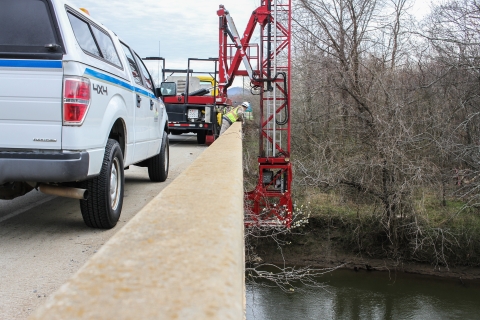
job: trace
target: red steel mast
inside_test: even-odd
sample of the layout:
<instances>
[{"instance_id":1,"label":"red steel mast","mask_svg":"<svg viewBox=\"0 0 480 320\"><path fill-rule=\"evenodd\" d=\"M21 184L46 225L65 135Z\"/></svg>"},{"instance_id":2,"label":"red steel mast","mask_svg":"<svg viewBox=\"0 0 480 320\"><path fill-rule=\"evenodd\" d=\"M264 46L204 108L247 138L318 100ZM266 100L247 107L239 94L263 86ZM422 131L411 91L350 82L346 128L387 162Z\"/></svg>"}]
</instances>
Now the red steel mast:
<instances>
[{"instance_id":1,"label":"red steel mast","mask_svg":"<svg viewBox=\"0 0 480 320\"><path fill-rule=\"evenodd\" d=\"M259 145L259 179L255 190L246 193L245 201L246 215L246 224L282 224L290 228L293 208L291 195L292 169L290 158L291 146L291 135L290 112L291 100L290 96L291 80L291 0L262 0L260 6L252 14L242 37L238 32L228 11L222 4L217 12L219 19L219 96L227 98L227 88L231 86L235 76L248 76L254 89L260 93ZM258 25L259 29L259 43L252 44L251 40ZM239 70L242 61L245 70Z\"/></svg>"}]
</instances>

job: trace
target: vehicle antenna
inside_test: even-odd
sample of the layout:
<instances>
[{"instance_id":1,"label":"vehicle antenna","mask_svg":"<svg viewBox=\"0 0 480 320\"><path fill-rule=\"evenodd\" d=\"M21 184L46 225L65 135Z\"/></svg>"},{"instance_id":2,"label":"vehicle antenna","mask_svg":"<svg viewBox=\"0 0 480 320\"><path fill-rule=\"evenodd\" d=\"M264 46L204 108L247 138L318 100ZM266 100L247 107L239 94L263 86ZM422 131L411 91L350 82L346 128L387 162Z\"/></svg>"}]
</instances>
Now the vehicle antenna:
<instances>
[{"instance_id":1,"label":"vehicle antenna","mask_svg":"<svg viewBox=\"0 0 480 320\"><path fill-rule=\"evenodd\" d=\"M160 83L160 77L159 66L160 60L158 60L157 63L157 85L161 84ZM161 42L159 39L159 55L157 56L161 57Z\"/></svg>"}]
</instances>

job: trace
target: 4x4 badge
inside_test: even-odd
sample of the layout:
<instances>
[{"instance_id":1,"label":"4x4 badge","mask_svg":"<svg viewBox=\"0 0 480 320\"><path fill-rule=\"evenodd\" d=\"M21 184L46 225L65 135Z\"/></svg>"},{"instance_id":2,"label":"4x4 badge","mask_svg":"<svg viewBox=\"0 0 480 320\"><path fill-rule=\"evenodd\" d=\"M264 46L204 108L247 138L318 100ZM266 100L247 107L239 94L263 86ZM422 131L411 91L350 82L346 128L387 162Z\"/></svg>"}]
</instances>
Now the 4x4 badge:
<instances>
[{"instance_id":1,"label":"4x4 badge","mask_svg":"<svg viewBox=\"0 0 480 320\"><path fill-rule=\"evenodd\" d=\"M104 86L92 84L92 86L93 90L97 92L97 94L108 95L107 87L102 87Z\"/></svg>"}]
</instances>

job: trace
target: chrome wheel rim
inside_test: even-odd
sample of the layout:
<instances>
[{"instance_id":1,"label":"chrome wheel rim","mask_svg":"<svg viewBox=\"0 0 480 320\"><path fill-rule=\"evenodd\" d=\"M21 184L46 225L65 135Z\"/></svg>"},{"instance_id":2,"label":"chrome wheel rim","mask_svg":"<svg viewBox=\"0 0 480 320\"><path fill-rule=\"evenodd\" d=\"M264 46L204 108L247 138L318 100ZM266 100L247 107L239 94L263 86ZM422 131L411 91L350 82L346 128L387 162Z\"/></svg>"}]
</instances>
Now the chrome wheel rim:
<instances>
[{"instance_id":1,"label":"chrome wheel rim","mask_svg":"<svg viewBox=\"0 0 480 320\"><path fill-rule=\"evenodd\" d=\"M120 172L120 166L118 158L114 158L113 161L111 168L110 179L110 193L111 207L114 211L117 207L119 202L120 191L121 185L121 180L119 176Z\"/></svg>"}]
</instances>

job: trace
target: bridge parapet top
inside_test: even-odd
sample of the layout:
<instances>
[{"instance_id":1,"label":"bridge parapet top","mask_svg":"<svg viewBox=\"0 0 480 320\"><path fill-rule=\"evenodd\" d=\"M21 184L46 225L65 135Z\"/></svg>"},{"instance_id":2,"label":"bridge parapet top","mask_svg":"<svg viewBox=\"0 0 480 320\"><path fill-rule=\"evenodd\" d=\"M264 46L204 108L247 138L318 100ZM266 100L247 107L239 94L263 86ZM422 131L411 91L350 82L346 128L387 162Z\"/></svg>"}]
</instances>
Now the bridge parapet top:
<instances>
[{"instance_id":1,"label":"bridge parapet top","mask_svg":"<svg viewBox=\"0 0 480 320\"><path fill-rule=\"evenodd\" d=\"M96 253L73 277L45 302L29 319L244 319L245 298L244 273L242 140L240 123L236 123L199 156L197 160L146 206ZM215 163L216 170L211 175L211 167Z\"/></svg>"}]
</instances>

